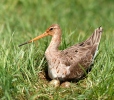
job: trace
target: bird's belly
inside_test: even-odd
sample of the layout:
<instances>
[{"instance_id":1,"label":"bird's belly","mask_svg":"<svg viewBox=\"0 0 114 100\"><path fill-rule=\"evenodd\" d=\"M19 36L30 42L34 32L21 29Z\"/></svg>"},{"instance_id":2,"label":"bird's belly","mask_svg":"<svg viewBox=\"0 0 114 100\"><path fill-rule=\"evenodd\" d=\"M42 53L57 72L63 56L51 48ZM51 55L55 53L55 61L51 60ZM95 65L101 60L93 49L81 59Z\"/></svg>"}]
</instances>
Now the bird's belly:
<instances>
[{"instance_id":1,"label":"bird's belly","mask_svg":"<svg viewBox=\"0 0 114 100\"><path fill-rule=\"evenodd\" d=\"M57 73L55 69L51 68L48 67L48 74L51 79L56 79L57 77Z\"/></svg>"},{"instance_id":2,"label":"bird's belly","mask_svg":"<svg viewBox=\"0 0 114 100\"><path fill-rule=\"evenodd\" d=\"M55 54L52 54L52 52L49 52L48 49L45 53L46 58L48 62L48 74L51 79L59 79L60 81L64 80L67 76L68 75L70 74L70 69L69 71L70 66L66 66L66 65L62 63L58 52L57 52L56 56Z\"/></svg>"},{"instance_id":3,"label":"bird's belly","mask_svg":"<svg viewBox=\"0 0 114 100\"><path fill-rule=\"evenodd\" d=\"M57 67L52 67L48 66L48 74L51 79L59 79L61 81L65 80L68 75L70 74L70 69L69 71L70 66L66 66L62 65L61 67L61 65Z\"/></svg>"}]
</instances>

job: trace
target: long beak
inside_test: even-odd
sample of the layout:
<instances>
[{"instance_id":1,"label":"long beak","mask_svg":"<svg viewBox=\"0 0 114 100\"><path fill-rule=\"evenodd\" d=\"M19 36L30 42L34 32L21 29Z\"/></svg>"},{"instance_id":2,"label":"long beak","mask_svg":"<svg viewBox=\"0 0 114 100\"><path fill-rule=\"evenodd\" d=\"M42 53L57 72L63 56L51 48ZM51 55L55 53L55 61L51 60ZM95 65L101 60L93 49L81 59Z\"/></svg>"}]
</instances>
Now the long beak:
<instances>
[{"instance_id":1,"label":"long beak","mask_svg":"<svg viewBox=\"0 0 114 100\"><path fill-rule=\"evenodd\" d=\"M33 39L28 41L24 43L19 45L19 47L24 45L35 41L41 38L45 37L49 35L46 31L45 33L44 33L40 35L35 38L33 38Z\"/></svg>"}]
</instances>

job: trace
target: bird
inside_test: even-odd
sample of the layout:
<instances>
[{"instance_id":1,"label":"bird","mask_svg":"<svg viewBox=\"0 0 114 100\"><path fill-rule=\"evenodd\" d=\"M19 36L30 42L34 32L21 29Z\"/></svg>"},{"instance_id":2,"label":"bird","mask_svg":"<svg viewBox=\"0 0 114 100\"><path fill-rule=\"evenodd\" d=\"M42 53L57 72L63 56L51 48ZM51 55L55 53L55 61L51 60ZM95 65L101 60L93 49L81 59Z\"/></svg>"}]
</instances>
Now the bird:
<instances>
[{"instance_id":1,"label":"bird","mask_svg":"<svg viewBox=\"0 0 114 100\"><path fill-rule=\"evenodd\" d=\"M26 44L33 42L47 36L52 36L51 42L50 43L45 52L45 56L48 64L48 75L52 80L56 79L60 81L77 80L81 78L90 67L93 62L96 55L98 51L98 48L100 41L103 29L101 26L95 29L91 36L89 37L84 41L80 43L78 43L74 45L63 50L59 50L59 48L61 41L62 32L60 26L58 24L54 24L47 28L47 29L44 33L24 43L19 45L19 47Z\"/></svg>"}]
</instances>

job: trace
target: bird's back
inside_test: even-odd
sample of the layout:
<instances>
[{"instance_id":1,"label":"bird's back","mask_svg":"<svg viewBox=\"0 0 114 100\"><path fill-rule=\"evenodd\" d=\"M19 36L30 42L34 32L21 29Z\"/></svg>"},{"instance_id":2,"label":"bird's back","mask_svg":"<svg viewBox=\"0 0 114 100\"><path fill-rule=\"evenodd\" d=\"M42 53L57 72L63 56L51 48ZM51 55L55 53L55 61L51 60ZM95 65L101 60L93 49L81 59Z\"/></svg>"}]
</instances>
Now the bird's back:
<instances>
[{"instance_id":1,"label":"bird's back","mask_svg":"<svg viewBox=\"0 0 114 100\"><path fill-rule=\"evenodd\" d=\"M63 63L66 64L66 68L68 66L70 66L70 74L66 76L66 79L78 79L82 77L88 68L89 68L93 61L96 55L97 50L100 42L102 31L102 27L98 27L100 28L95 29L94 33L85 41L79 44L77 44L73 46L62 51L61 56L61 60L63 60Z\"/></svg>"}]
</instances>

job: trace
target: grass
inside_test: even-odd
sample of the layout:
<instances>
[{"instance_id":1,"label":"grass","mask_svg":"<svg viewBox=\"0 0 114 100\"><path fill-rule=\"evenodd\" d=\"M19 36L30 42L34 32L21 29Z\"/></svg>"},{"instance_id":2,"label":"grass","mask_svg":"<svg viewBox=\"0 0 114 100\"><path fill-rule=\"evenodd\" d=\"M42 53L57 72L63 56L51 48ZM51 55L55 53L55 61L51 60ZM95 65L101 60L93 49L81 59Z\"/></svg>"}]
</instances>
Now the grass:
<instances>
[{"instance_id":1,"label":"grass","mask_svg":"<svg viewBox=\"0 0 114 100\"><path fill-rule=\"evenodd\" d=\"M41 100L51 100L49 99L56 100L113 100L114 98L114 40L114 9L113 0L98 0L100 1L93 0L89 0L85 1L81 0L60 0L62 1L56 0L57 1L49 0L18 0L1 0L0 7L0 99L3 100L29 100L27 99L34 100L36 99ZM63 39L61 44L60 49L65 49L65 48L84 40L89 36L90 36L94 29L100 26L102 26L104 30L101 41L98 54L95 60L92 70L88 73L87 78L83 79L76 83L72 83L70 88L56 88L49 86L46 80L41 79L40 74L42 72L47 68L47 63L44 56L44 53L50 41L50 37L47 37L36 42L19 48L18 45L42 33L48 27L53 23L57 23L61 26Z\"/></svg>"}]
</instances>

